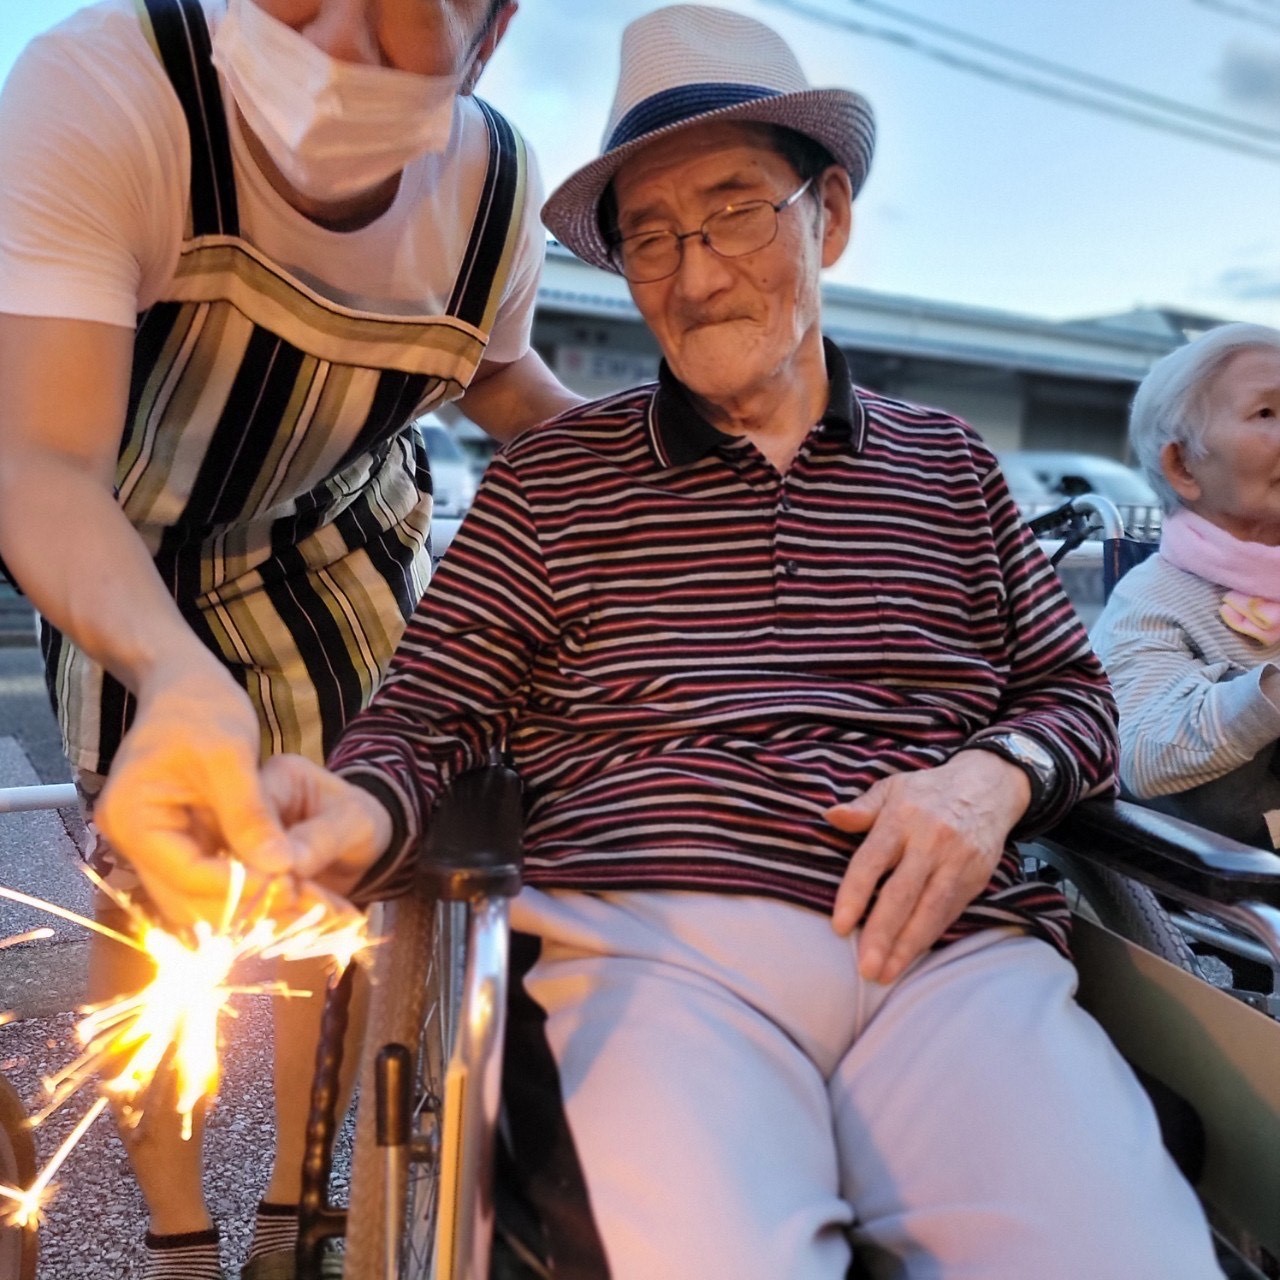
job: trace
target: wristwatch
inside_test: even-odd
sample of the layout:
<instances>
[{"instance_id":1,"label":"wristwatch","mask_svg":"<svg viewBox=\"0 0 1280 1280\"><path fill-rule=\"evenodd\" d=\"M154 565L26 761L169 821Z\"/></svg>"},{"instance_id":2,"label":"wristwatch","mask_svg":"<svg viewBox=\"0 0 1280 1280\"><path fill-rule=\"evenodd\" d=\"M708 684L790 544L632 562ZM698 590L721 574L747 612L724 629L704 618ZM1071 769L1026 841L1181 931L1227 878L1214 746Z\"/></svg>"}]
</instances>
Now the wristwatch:
<instances>
[{"instance_id":1,"label":"wristwatch","mask_svg":"<svg viewBox=\"0 0 1280 1280\"><path fill-rule=\"evenodd\" d=\"M965 744L967 749L988 750L1023 770L1030 784L1031 797L1027 812L1028 816L1037 813L1054 790L1058 776L1058 765L1051 751L1030 735L1014 730L1001 730Z\"/></svg>"}]
</instances>

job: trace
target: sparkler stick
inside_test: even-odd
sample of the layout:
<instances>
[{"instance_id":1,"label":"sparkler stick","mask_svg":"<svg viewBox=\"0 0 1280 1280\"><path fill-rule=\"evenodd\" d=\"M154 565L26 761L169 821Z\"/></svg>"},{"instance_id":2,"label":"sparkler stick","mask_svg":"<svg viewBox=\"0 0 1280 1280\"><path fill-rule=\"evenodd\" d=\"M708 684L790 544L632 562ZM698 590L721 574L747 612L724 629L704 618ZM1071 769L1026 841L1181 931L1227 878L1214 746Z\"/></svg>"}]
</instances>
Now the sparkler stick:
<instances>
[{"instance_id":1,"label":"sparkler stick","mask_svg":"<svg viewBox=\"0 0 1280 1280\"><path fill-rule=\"evenodd\" d=\"M232 859L228 865L229 872L228 891L221 922L218 932L225 934L230 932L243 892L246 881L246 869L242 863Z\"/></svg>"},{"instance_id":2,"label":"sparkler stick","mask_svg":"<svg viewBox=\"0 0 1280 1280\"><path fill-rule=\"evenodd\" d=\"M80 862L80 870L98 890L111 899L113 903L131 918L138 919L140 914L135 905L129 897L108 883L97 871L86 862Z\"/></svg>"}]
</instances>

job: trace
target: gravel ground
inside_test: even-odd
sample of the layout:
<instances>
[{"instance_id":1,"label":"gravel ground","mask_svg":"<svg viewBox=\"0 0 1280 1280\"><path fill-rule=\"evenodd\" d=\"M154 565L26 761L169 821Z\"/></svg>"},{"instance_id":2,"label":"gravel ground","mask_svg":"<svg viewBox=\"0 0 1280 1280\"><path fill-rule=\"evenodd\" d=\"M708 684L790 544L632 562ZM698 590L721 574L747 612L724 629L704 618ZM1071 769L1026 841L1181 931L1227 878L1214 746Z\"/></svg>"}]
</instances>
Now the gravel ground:
<instances>
[{"instance_id":1,"label":"gravel ground","mask_svg":"<svg viewBox=\"0 0 1280 1280\"><path fill-rule=\"evenodd\" d=\"M114 1125L107 1115L100 1116L60 1170L57 1190L41 1233L39 1280L130 1280L141 1275L142 1238L145 1228L145 1208ZM273 1140L269 1078L271 1021L265 998L242 999L224 1059L225 1073L222 1095L208 1122L206 1187L209 1204L224 1233L226 1266L238 1263L247 1250L249 1223L266 1178L266 1159ZM41 1078L75 1058L74 1014L66 1013L0 1027L0 1069L29 1104L38 1097ZM50 1156L83 1113L85 1104L75 1101L35 1130L41 1162Z\"/></svg>"}]
</instances>

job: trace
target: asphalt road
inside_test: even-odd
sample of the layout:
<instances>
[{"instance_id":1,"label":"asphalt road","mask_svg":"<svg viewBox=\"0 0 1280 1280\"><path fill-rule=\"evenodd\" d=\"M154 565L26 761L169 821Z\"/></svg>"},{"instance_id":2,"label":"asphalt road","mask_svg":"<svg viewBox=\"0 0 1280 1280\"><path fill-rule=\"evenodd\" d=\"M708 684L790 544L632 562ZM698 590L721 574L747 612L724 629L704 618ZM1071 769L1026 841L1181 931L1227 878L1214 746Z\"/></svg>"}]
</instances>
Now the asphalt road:
<instances>
[{"instance_id":1,"label":"asphalt road","mask_svg":"<svg viewBox=\"0 0 1280 1280\"><path fill-rule=\"evenodd\" d=\"M0 939L46 925L55 931L52 939L0 951L0 1008L23 1017L37 1017L71 1010L81 1003L87 954L87 931L55 917L0 899ZM38 651L33 646L0 648L0 787L66 782L71 778L45 691ZM83 840L83 826L75 809L63 812L49 811L0 815L0 884L82 913L90 909L91 897L88 884L77 868L76 843Z\"/></svg>"},{"instance_id":2,"label":"asphalt road","mask_svg":"<svg viewBox=\"0 0 1280 1280\"><path fill-rule=\"evenodd\" d=\"M11 737L17 740L41 782L63 782L69 780L69 774L45 688L39 653L33 641L28 644L0 647L0 738Z\"/></svg>"}]
</instances>

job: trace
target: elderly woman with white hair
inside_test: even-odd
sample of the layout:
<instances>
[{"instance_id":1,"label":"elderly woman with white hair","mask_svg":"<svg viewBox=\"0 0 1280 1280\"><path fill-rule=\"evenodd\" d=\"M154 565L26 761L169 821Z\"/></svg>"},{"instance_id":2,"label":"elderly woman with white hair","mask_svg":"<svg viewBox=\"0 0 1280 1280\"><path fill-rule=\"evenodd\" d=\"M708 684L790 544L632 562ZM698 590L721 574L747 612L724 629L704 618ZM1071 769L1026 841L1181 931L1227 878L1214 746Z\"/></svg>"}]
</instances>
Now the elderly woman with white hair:
<instances>
[{"instance_id":1,"label":"elderly woman with white hair","mask_svg":"<svg viewBox=\"0 0 1280 1280\"><path fill-rule=\"evenodd\" d=\"M1133 449L1160 497L1166 511L1159 552L1122 578L1093 631L1094 645L1112 681L1121 712L1121 780L1130 796L1242 841L1267 847L1280 845L1280 533L1280 331L1259 325L1233 324L1216 327L1158 362L1140 386L1133 402L1129 429Z\"/></svg>"}]
</instances>

